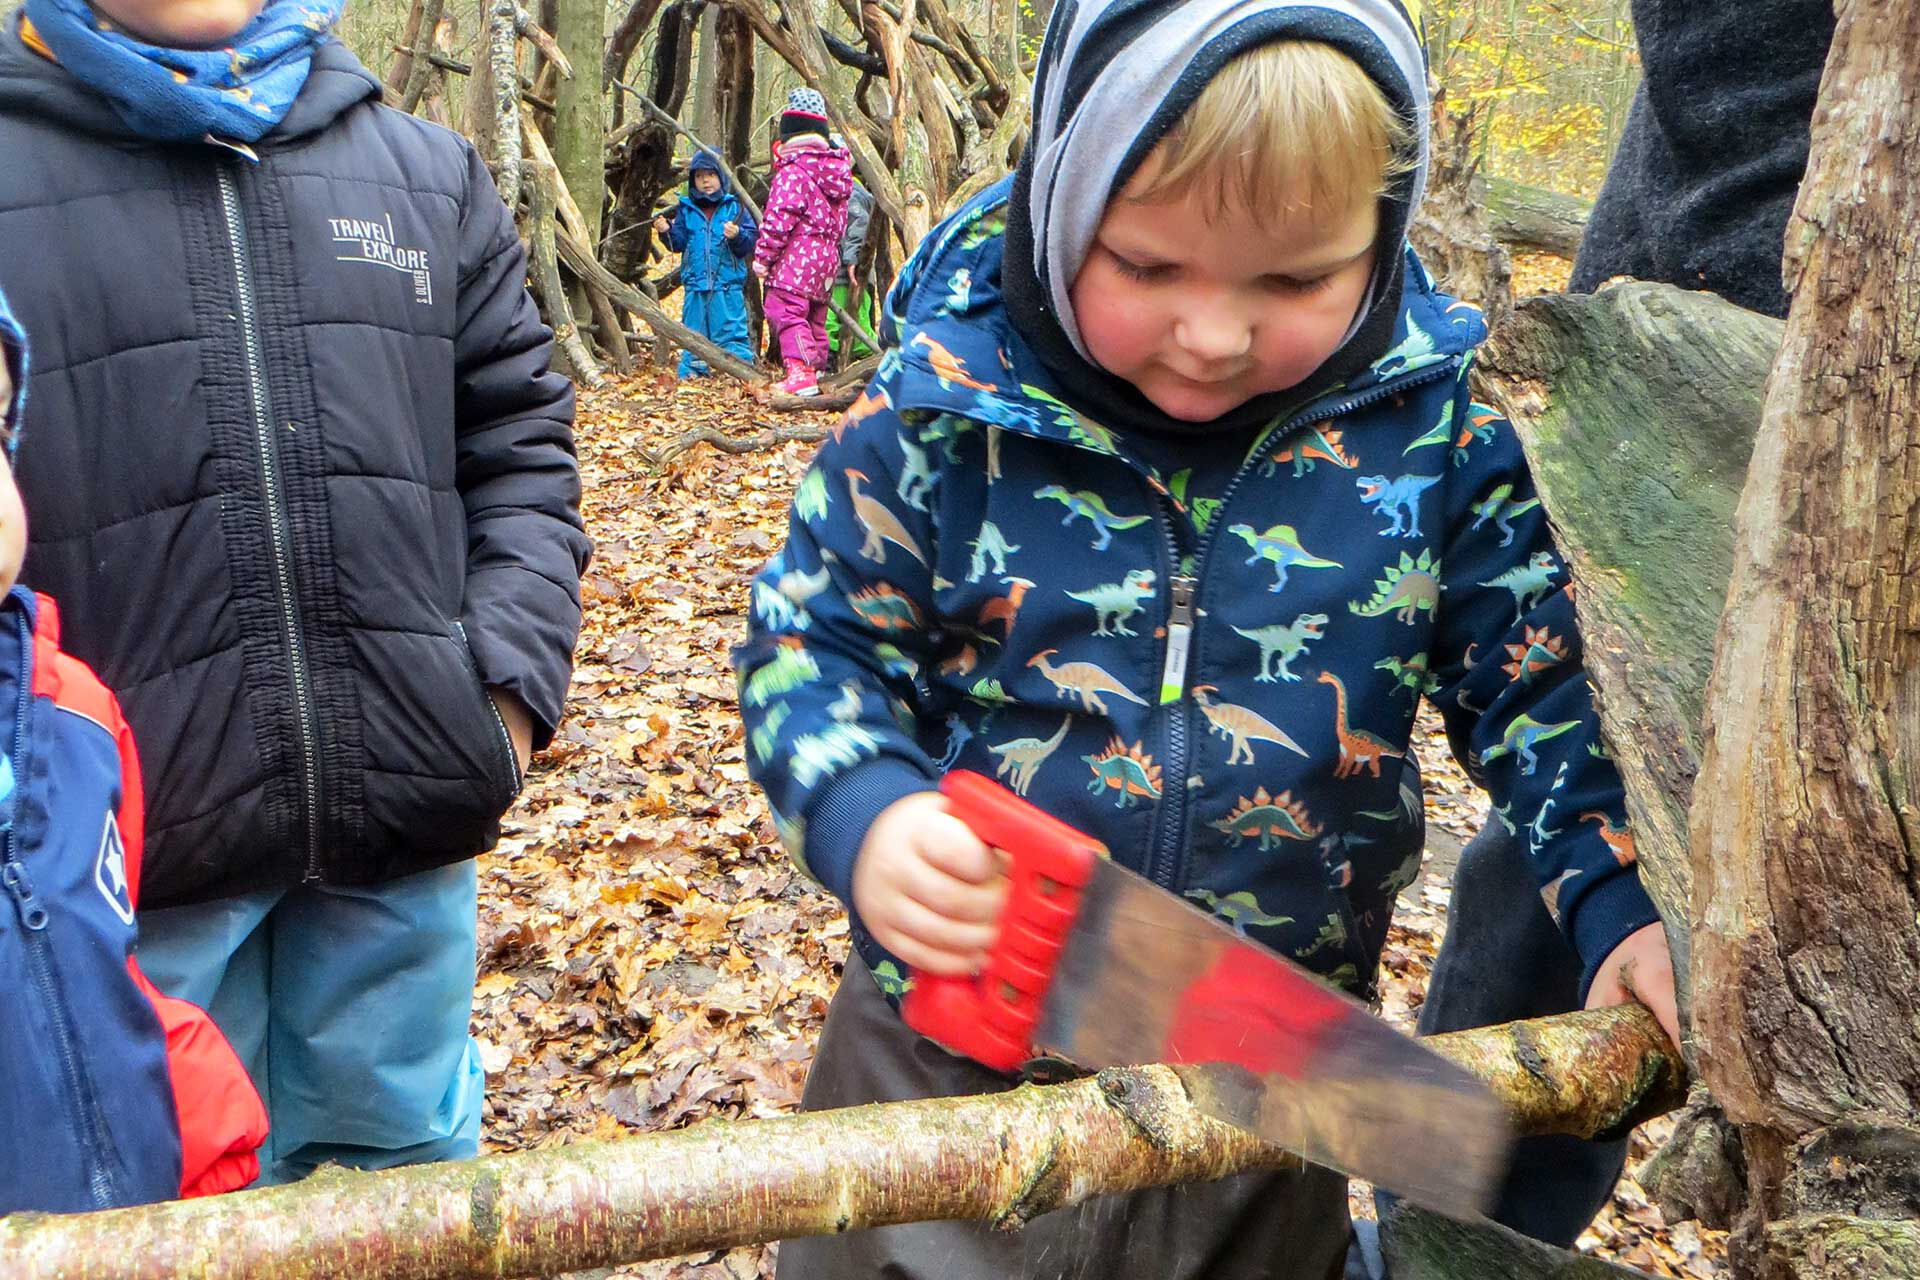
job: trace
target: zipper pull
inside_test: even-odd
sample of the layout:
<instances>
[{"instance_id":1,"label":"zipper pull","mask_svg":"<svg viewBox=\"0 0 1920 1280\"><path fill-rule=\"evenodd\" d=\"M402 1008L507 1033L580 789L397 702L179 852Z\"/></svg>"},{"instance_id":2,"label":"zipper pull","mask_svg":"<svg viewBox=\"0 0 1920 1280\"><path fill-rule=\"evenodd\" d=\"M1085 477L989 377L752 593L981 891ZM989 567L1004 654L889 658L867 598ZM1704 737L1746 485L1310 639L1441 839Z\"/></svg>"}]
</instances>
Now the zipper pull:
<instances>
[{"instance_id":1,"label":"zipper pull","mask_svg":"<svg viewBox=\"0 0 1920 1280\"><path fill-rule=\"evenodd\" d=\"M1194 619L1193 604L1197 582L1193 577L1177 576L1171 579L1172 607L1168 629L1168 644L1159 697L1160 705L1178 702L1184 696L1186 672L1190 651Z\"/></svg>"},{"instance_id":2,"label":"zipper pull","mask_svg":"<svg viewBox=\"0 0 1920 1280\"><path fill-rule=\"evenodd\" d=\"M36 894L24 864L16 860L9 858L0 869L0 881L15 900L16 909L24 926L31 931L39 931L45 928L48 922L47 912L38 902Z\"/></svg>"}]
</instances>

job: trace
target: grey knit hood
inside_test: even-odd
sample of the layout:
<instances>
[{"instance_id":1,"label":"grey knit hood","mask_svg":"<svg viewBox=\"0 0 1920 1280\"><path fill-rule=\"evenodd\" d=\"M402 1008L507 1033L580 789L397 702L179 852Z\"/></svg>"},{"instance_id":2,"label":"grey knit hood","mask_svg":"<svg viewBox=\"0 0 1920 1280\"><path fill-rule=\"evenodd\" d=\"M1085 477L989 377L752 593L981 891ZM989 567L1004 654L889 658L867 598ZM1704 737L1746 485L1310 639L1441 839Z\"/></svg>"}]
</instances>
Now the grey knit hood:
<instances>
[{"instance_id":1,"label":"grey knit hood","mask_svg":"<svg viewBox=\"0 0 1920 1280\"><path fill-rule=\"evenodd\" d=\"M1381 201L1381 243L1365 307L1343 347L1301 386L1253 400L1220 420L1221 427L1256 424L1342 381L1385 351L1397 313L1404 273L1407 228L1426 182L1429 108L1424 54L1417 27L1398 0L1322 0L1314 4L1280 4L1259 0L1061 0L1049 24L1035 76L1032 138L1016 177L1010 208L1002 287L1015 323L1084 409L1108 421L1124 421L1152 411L1136 390L1095 365L1086 351L1068 296L1107 205L1228 60L1252 48L1281 40L1316 40L1341 50L1367 71L1406 121L1418 153Z\"/></svg>"}]
</instances>

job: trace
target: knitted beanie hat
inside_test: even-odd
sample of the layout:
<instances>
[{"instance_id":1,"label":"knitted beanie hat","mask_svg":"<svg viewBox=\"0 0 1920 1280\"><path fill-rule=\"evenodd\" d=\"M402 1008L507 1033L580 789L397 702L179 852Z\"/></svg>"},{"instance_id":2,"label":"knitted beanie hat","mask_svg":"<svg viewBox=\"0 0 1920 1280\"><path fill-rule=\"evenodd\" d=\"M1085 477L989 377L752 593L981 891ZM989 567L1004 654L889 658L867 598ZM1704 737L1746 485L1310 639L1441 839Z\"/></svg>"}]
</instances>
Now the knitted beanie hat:
<instances>
[{"instance_id":1,"label":"knitted beanie hat","mask_svg":"<svg viewBox=\"0 0 1920 1280\"><path fill-rule=\"evenodd\" d=\"M779 137L783 142L801 134L812 133L825 138L829 131L827 107L823 96L814 89L802 87L790 91L785 108L779 119Z\"/></svg>"}]
</instances>

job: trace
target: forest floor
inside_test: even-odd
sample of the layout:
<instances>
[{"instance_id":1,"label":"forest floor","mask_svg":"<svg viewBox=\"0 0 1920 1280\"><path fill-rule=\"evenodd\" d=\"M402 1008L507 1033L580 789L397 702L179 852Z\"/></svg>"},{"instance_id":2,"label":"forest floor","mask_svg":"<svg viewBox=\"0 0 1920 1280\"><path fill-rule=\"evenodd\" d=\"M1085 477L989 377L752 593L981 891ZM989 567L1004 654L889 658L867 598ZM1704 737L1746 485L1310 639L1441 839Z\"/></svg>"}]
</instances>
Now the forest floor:
<instances>
[{"instance_id":1,"label":"forest floor","mask_svg":"<svg viewBox=\"0 0 1920 1280\"><path fill-rule=\"evenodd\" d=\"M795 1111L818 1032L848 948L848 921L836 902L800 875L780 850L763 800L748 780L728 650L744 634L749 578L783 540L788 502L812 455L804 442L737 456L700 446L655 469L644 458L695 425L745 436L777 416L789 425L830 425L830 415L772 415L724 379L679 386L645 372L582 395L578 436L594 560L583 585L586 612L568 717L552 747L537 757L498 848L481 862L480 967L473 1024L489 1077L485 1145L495 1152L682 1127L712 1117L763 1117ZM1411 1031L1445 923L1452 863L1486 816L1486 801L1452 759L1433 713L1423 710L1420 750L1427 791L1429 858L1422 878L1404 893L1386 952L1386 1017ZM1668 1228L1630 1176L1578 1248L1661 1277L1722 1277L1724 1240L1685 1223ZM771 1275L773 1248L755 1248L621 1269L618 1276L719 1280ZM1665 1121L1636 1134L1632 1168L1665 1138ZM1357 1189L1353 1212L1371 1215L1370 1194Z\"/></svg>"}]
</instances>

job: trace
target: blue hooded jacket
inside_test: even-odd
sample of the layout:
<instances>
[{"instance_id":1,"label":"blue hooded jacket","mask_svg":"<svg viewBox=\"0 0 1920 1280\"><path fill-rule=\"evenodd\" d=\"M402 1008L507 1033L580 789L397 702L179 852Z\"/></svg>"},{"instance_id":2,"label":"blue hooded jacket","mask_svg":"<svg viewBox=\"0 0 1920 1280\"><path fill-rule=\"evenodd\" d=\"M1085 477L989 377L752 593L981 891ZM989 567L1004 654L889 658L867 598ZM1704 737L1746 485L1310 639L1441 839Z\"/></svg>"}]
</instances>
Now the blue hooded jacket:
<instances>
[{"instance_id":1,"label":"blue hooded jacket","mask_svg":"<svg viewBox=\"0 0 1920 1280\"><path fill-rule=\"evenodd\" d=\"M698 194L693 188L693 175L703 171L721 173L713 154L703 149L695 152L688 166L688 183L671 221L667 236L669 247L682 254L682 287L693 292L741 288L748 271L759 232L755 221L722 176L722 190L710 197ZM728 221L739 223L739 233L729 242L722 230Z\"/></svg>"},{"instance_id":2,"label":"blue hooded jacket","mask_svg":"<svg viewBox=\"0 0 1920 1280\"><path fill-rule=\"evenodd\" d=\"M1403 238L1425 176L1425 127L1410 128L1406 172L1389 176L1372 287L1346 343L1298 388L1255 398L1216 425L1170 424L1128 384L1077 358L1062 290L1077 269L1071 245L1094 230L1098 184L1113 184L1233 52L1269 38L1326 40L1358 62L1409 120L1424 120L1424 73L1407 13L1389 0L1317 5L1204 6L1113 0L1056 10L1036 80L1036 143L1022 169L935 227L906 266L886 304L882 368L822 448L796 495L787 545L752 585L750 638L736 653L750 768L766 790L785 844L805 868L850 905L853 862L875 817L955 767L985 773L1104 843L1116 860L1353 991L1370 992L1396 894L1417 876L1424 839L1420 774L1409 737L1422 695L1443 713L1456 754L1492 794L1497 817L1525 840L1539 884L1590 975L1625 936L1658 918L1637 877L1619 777L1602 744L1566 577L1514 430L1467 389L1472 352L1486 334L1479 311L1440 293ZM855 943L883 986L897 996L905 977L855 916ZM1107 88L1109 75L1131 84L1167 83L1158 104Z\"/></svg>"}]
</instances>

